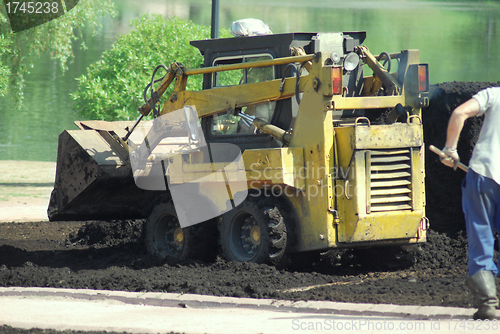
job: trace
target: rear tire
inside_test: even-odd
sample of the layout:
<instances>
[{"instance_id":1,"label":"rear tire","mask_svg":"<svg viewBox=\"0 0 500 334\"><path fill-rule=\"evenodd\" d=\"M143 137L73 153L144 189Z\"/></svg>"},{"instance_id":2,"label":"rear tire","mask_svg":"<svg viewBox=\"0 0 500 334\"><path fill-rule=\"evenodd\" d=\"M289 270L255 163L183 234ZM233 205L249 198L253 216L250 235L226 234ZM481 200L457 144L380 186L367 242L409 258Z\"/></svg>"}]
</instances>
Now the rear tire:
<instances>
[{"instance_id":1,"label":"rear tire","mask_svg":"<svg viewBox=\"0 0 500 334\"><path fill-rule=\"evenodd\" d=\"M288 243L287 227L281 211L278 206L263 203L253 199L248 198L232 210L223 214L219 224L220 240L222 254L227 260L239 262L245 262L262 263L269 262L275 265L279 265L284 259Z\"/></svg>"}]
</instances>

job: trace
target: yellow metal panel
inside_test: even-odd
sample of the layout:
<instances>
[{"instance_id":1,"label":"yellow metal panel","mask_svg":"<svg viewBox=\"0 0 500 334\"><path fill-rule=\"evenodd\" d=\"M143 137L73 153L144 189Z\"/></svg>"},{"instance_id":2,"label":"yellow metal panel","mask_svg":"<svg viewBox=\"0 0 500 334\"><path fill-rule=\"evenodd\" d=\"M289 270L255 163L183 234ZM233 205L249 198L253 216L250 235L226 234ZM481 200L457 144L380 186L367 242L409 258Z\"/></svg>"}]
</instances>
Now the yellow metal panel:
<instances>
[{"instance_id":1,"label":"yellow metal panel","mask_svg":"<svg viewBox=\"0 0 500 334\"><path fill-rule=\"evenodd\" d=\"M333 66L325 66L322 68L321 87L324 96L332 96L333 94L333 77L332 73L333 69ZM342 77L343 76L340 76L340 81ZM342 86L341 82L339 86ZM341 68L340 71L342 70Z\"/></svg>"},{"instance_id":2,"label":"yellow metal panel","mask_svg":"<svg viewBox=\"0 0 500 334\"><path fill-rule=\"evenodd\" d=\"M332 101L335 109L339 110L348 109L359 109L382 108L393 108L399 103L406 106L405 97L401 95L395 96L384 96L354 97L343 97L339 95L334 95Z\"/></svg>"},{"instance_id":3,"label":"yellow metal panel","mask_svg":"<svg viewBox=\"0 0 500 334\"><path fill-rule=\"evenodd\" d=\"M336 144L339 167L346 171L349 166L353 157L353 153L355 146L356 141L355 137L354 126L346 127L339 127L335 128L336 138Z\"/></svg>"},{"instance_id":4,"label":"yellow metal panel","mask_svg":"<svg viewBox=\"0 0 500 334\"><path fill-rule=\"evenodd\" d=\"M246 181L242 174L243 168L239 164L234 162L230 163L196 163L182 162L182 169L176 169L177 173L171 172L170 175L170 182L174 184L190 182L226 182L227 180L231 180L231 182L246 182Z\"/></svg>"},{"instance_id":5,"label":"yellow metal panel","mask_svg":"<svg viewBox=\"0 0 500 334\"><path fill-rule=\"evenodd\" d=\"M226 65L221 65L212 67L208 67L195 69L189 69L185 71L186 75L194 75L211 73L225 71L235 70L249 68L263 67L279 65L298 62L301 63L312 60L313 55L303 55L301 56L296 56L284 57L275 59L260 61L242 63Z\"/></svg>"},{"instance_id":6,"label":"yellow metal panel","mask_svg":"<svg viewBox=\"0 0 500 334\"><path fill-rule=\"evenodd\" d=\"M296 188L303 189L305 185L305 181L303 176L304 172L304 160L302 147L287 147L285 148L259 149L245 151L242 156L247 174L247 178L249 182L254 181L269 181L273 184L281 184L291 186Z\"/></svg>"},{"instance_id":7,"label":"yellow metal panel","mask_svg":"<svg viewBox=\"0 0 500 334\"><path fill-rule=\"evenodd\" d=\"M170 176L170 183L177 184L188 182L195 182L198 180L205 182L225 182L224 174L232 182L239 182L241 178L241 171L246 170L246 178L245 182L248 181L250 186L262 184L254 181L265 181L270 184L279 184L291 186L296 188L303 189L305 185L304 175L304 162L302 148L273 148L271 149L265 149L247 150L243 153L242 157L245 164L244 166L234 162L228 163L194 163L187 160L185 162L181 155L176 155L170 158L169 168ZM225 174L217 173L217 171L224 171Z\"/></svg>"},{"instance_id":8,"label":"yellow metal panel","mask_svg":"<svg viewBox=\"0 0 500 334\"><path fill-rule=\"evenodd\" d=\"M331 201L329 201L328 175L332 173L333 161L333 143L334 133L332 125L332 110L325 107L330 104L331 98L323 95L322 89L315 90L311 83L305 87L304 93L299 106L299 110L290 144L291 147L302 147L307 170L304 180L304 195L297 201L296 205L301 208L302 215L298 233L297 249L302 251L327 248L336 245L337 239L333 218L333 214L329 211ZM317 54L308 76L311 81L319 80L323 77L322 68L325 59L330 55L324 54Z\"/></svg>"},{"instance_id":9,"label":"yellow metal panel","mask_svg":"<svg viewBox=\"0 0 500 334\"><path fill-rule=\"evenodd\" d=\"M348 243L366 241L371 241L391 239L407 239L417 237L417 231L421 225L423 214L422 210L411 211L409 210L396 211L381 213L373 213L368 215L364 214L359 214L359 220L354 231L350 238L343 241Z\"/></svg>"},{"instance_id":10,"label":"yellow metal panel","mask_svg":"<svg viewBox=\"0 0 500 334\"><path fill-rule=\"evenodd\" d=\"M412 149L412 192L413 208L416 210L423 210L425 207L425 178L424 147Z\"/></svg>"},{"instance_id":11,"label":"yellow metal panel","mask_svg":"<svg viewBox=\"0 0 500 334\"><path fill-rule=\"evenodd\" d=\"M168 169L168 174L170 178L170 182L176 184L184 183L183 182L183 164L182 155L180 154L176 154L169 158Z\"/></svg>"},{"instance_id":12,"label":"yellow metal panel","mask_svg":"<svg viewBox=\"0 0 500 334\"><path fill-rule=\"evenodd\" d=\"M290 77L284 80L283 91L279 91L283 81L279 79L268 81L241 85L213 88L209 90L196 91L175 91L165 103L160 115L183 108L187 104L195 107L200 118L208 116L228 110L230 108L242 107L277 100L285 99L295 95L295 88L296 78ZM305 76L300 79L299 91L302 91L308 84L309 76Z\"/></svg>"},{"instance_id":13,"label":"yellow metal panel","mask_svg":"<svg viewBox=\"0 0 500 334\"><path fill-rule=\"evenodd\" d=\"M340 217L340 223L338 226L338 242L348 242L356 230L360 213L365 213L367 205L366 198L366 189L365 160L365 154L361 151L356 151L350 164L343 167L348 173L348 177L344 180L337 180L338 188L342 191L337 195L338 209Z\"/></svg>"},{"instance_id":14,"label":"yellow metal panel","mask_svg":"<svg viewBox=\"0 0 500 334\"><path fill-rule=\"evenodd\" d=\"M193 163L185 162L183 165L183 171L186 173L211 173L220 170L224 169L226 172L233 171L243 170L243 166L239 165L237 162L233 162L227 163L229 162L206 163Z\"/></svg>"},{"instance_id":15,"label":"yellow metal panel","mask_svg":"<svg viewBox=\"0 0 500 334\"><path fill-rule=\"evenodd\" d=\"M348 154L355 149L379 149L394 148L419 147L423 145L423 132L422 125L414 123L409 124L405 123L397 123L390 125L363 125L336 128L337 139L338 143L340 164L344 166L349 163L352 153Z\"/></svg>"},{"instance_id":16,"label":"yellow metal panel","mask_svg":"<svg viewBox=\"0 0 500 334\"><path fill-rule=\"evenodd\" d=\"M424 216L425 197L424 185L423 137L421 124L412 124L398 123L393 125L375 126L360 125L336 128L337 153L340 169L349 170L348 177L339 177L335 182L338 187L344 189L344 193L337 194L337 201L340 220L338 227L338 241L347 243L395 239L403 239L416 238L416 234ZM377 211L386 210L381 212L372 212L372 205L383 204L377 207ZM347 192L349 188L353 189L352 195ZM419 241L423 240L421 230ZM385 159L391 164L384 164ZM392 191L387 193L386 188Z\"/></svg>"},{"instance_id":17,"label":"yellow metal panel","mask_svg":"<svg viewBox=\"0 0 500 334\"><path fill-rule=\"evenodd\" d=\"M383 125L361 126L356 126L356 149L379 149L405 147L419 147L423 145L423 130L421 124L396 123L391 125Z\"/></svg>"}]
</instances>

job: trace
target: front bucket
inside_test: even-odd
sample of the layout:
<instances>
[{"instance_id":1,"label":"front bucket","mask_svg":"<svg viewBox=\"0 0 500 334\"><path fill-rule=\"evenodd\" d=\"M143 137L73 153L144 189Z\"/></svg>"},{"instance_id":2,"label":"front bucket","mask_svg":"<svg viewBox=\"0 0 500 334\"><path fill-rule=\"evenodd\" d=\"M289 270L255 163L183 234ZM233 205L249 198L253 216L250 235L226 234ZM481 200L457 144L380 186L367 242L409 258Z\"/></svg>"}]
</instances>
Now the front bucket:
<instances>
[{"instance_id":1,"label":"front bucket","mask_svg":"<svg viewBox=\"0 0 500 334\"><path fill-rule=\"evenodd\" d=\"M59 141L55 185L51 197L48 210L48 216L50 221L73 220L130 219L145 218L154 199L164 192L158 191L149 191L138 188L135 184L127 152L122 146L117 147L116 142L112 139L113 131L97 130L73 130L63 132L59 137Z\"/></svg>"}]
</instances>

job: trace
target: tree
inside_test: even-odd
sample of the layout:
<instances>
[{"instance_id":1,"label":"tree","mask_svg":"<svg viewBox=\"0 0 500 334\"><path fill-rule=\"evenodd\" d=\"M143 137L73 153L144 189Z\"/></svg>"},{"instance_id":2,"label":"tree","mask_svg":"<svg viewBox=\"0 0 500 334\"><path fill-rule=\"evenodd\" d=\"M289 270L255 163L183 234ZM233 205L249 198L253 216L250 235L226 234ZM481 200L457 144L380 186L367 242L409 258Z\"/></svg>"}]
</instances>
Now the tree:
<instances>
[{"instance_id":1,"label":"tree","mask_svg":"<svg viewBox=\"0 0 500 334\"><path fill-rule=\"evenodd\" d=\"M143 92L146 85L150 82L153 71L157 65L162 64L168 66L174 62L180 62L187 68L198 68L203 60L198 50L190 45L188 41L210 38L210 29L175 17L166 19L159 15L151 16L147 14L137 19L132 21L133 30L127 34L119 37L110 50L104 52L100 60L88 67L87 74L78 78L79 83L77 91L72 96L76 102L75 109L82 117L89 119L114 120L125 120L136 119L139 115L137 109L144 103ZM201 90L202 76L193 76L188 79L188 90ZM221 30L221 37L230 37L229 30ZM164 75L165 71L160 69L157 73L155 80ZM170 86L164 96L170 95L174 85Z\"/></svg>"},{"instance_id":2,"label":"tree","mask_svg":"<svg viewBox=\"0 0 500 334\"><path fill-rule=\"evenodd\" d=\"M4 96L11 88L18 97L22 97L22 89L24 85L24 76L29 72L29 68L33 66L33 58L45 52L49 52L52 59L58 59L63 70L67 69L67 62L73 59L72 42L80 39L81 47L85 48L81 30L88 27L95 33L100 26L99 18L107 14L114 16L116 13L114 5L110 0L80 0L78 4L64 15L58 18L33 28L15 33L12 32L4 5L2 3L0 10L0 96Z\"/></svg>"}]
</instances>

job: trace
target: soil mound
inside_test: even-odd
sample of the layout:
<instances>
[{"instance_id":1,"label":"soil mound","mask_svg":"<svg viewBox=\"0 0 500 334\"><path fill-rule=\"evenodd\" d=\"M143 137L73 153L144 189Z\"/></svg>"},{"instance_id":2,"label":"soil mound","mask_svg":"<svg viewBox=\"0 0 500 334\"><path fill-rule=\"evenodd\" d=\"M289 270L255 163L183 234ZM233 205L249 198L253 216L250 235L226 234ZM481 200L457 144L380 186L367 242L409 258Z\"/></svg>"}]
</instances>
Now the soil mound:
<instances>
[{"instance_id":1,"label":"soil mound","mask_svg":"<svg viewBox=\"0 0 500 334\"><path fill-rule=\"evenodd\" d=\"M419 270L428 270L443 269L452 271L458 268L463 268L467 267L467 258L468 254L467 247L467 239L464 231L451 235L445 233L441 233L431 230L427 231L427 242L411 248L410 251L413 256L414 266L413 264L412 269Z\"/></svg>"},{"instance_id":2,"label":"soil mound","mask_svg":"<svg viewBox=\"0 0 500 334\"><path fill-rule=\"evenodd\" d=\"M88 222L79 229L77 233L71 233L67 242L71 244L88 245L93 245L94 247L105 246L114 246L134 241L140 240L142 236L144 221L142 220L114 220L112 221L92 221Z\"/></svg>"},{"instance_id":3,"label":"soil mound","mask_svg":"<svg viewBox=\"0 0 500 334\"><path fill-rule=\"evenodd\" d=\"M431 86L429 107L423 109L423 118L424 140L427 146L425 159L426 175L426 214L430 221L432 229L442 232L455 233L466 228L461 206L461 183L466 173L460 170L454 171L441 164L437 155L427 149L430 144L440 148L444 146L446 138L446 131L449 118L454 109L459 105L465 102L482 89L495 86L500 86L500 82L496 83L482 82L447 82ZM457 147L461 160L464 164L468 165L474 146L478 138L483 121L483 117L474 117L466 121Z\"/></svg>"}]
</instances>

